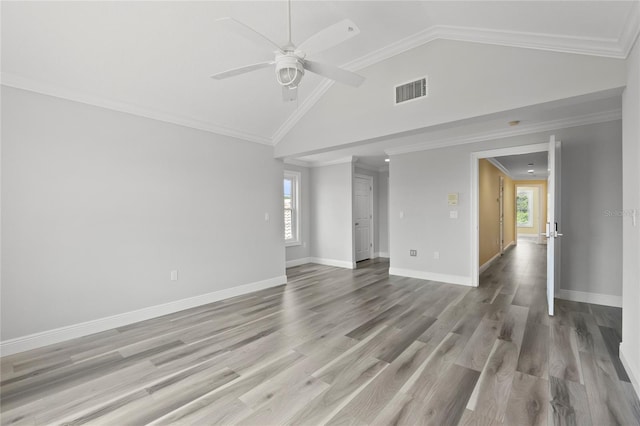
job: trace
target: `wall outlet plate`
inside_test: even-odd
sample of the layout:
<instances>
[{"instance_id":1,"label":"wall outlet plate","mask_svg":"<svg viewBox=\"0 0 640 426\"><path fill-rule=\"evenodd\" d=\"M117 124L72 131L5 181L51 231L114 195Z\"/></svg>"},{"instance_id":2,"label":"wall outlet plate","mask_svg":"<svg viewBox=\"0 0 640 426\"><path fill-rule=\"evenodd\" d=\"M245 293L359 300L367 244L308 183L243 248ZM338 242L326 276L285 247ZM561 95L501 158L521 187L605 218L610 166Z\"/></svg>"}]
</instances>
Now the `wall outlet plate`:
<instances>
[{"instance_id":1,"label":"wall outlet plate","mask_svg":"<svg viewBox=\"0 0 640 426\"><path fill-rule=\"evenodd\" d=\"M410 256L417 256L417 250L410 250Z\"/></svg>"}]
</instances>

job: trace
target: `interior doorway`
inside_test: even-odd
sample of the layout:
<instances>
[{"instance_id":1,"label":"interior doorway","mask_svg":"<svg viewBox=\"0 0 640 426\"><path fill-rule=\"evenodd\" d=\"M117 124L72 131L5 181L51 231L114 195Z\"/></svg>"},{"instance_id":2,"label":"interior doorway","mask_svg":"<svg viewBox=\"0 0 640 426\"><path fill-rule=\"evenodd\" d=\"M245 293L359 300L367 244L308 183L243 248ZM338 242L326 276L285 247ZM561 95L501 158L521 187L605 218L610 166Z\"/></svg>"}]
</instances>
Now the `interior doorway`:
<instances>
[{"instance_id":1,"label":"interior doorway","mask_svg":"<svg viewBox=\"0 0 640 426\"><path fill-rule=\"evenodd\" d=\"M356 174L354 177L354 241L355 261L358 262L364 260L373 258L373 177L366 175L360 175Z\"/></svg>"}]
</instances>

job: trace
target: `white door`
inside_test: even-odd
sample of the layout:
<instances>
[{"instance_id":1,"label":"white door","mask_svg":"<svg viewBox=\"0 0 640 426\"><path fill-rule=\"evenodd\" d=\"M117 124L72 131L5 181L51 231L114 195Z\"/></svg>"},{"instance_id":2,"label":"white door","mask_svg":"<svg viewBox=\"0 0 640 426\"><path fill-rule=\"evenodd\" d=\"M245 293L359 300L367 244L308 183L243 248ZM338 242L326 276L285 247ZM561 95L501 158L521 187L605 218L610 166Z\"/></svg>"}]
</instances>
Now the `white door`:
<instances>
[{"instance_id":1,"label":"white door","mask_svg":"<svg viewBox=\"0 0 640 426\"><path fill-rule=\"evenodd\" d=\"M355 220L355 252L356 262L371 258L372 243L371 238L371 223L372 219L371 204L372 179L356 176L354 184L355 194L354 218Z\"/></svg>"},{"instance_id":2,"label":"white door","mask_svg":"<svg viewBox=\"0 0 640 426\"><path fill-rule=\"evenodd\" d=\"M501 256L504 252L504 180L503 176L499 176L499 247Z\"/></svg>"},{"instance_id":3,"label":"white door","mask_svg":"<svg viewBox=\"0 0 640 426\"><path fill-rule=\"evenodd\" d=\"M559 284L559 256L560 252L559 239L562 235L559 231L559 196L560 188L558 184L560 180L560 160L559 162L560 141L556 142L554 134L552 135L549 142L548 157L548 168L549 172L547 189L547 220L545 236L547 239L547 296L549 315L554 315L554 306L555 286Z\"/></svg>"}]
</instances>

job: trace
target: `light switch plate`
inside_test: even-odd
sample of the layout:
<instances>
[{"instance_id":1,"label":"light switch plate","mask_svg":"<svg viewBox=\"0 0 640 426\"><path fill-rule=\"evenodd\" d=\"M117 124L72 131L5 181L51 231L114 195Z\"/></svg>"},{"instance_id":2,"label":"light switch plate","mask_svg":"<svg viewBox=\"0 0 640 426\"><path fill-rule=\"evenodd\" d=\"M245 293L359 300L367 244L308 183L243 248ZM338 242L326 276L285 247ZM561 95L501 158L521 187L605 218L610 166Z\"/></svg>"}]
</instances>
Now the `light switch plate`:
<instances>
[{"instance_id":1,"label":"light switch plate","mask_svg":"<svg viewBox=\"0 0 640 426\"><path fill-rule=\"evenodd\" d=\"M456 210L451 210L449 213L449 217L452 219L457 219L458 217L458 211Z\"/></svg>"}]
</instances>

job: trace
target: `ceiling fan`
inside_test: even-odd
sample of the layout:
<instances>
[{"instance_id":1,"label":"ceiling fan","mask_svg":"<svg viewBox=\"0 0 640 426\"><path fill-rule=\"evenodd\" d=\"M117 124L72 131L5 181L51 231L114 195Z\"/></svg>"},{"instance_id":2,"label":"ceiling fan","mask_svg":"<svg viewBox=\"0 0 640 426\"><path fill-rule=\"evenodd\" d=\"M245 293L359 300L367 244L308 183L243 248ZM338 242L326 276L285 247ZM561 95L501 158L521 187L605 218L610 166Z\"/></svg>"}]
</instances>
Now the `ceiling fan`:
<instances>
[{"instance_id":1,"label":"ceiling fan","mask_svg":"<svg viewBox=\"0 0 640 426\"><path fill-rule=\"evenodd\" d=\"M306 70L341 83L357 87L364 81L364 77L332 65L320 63L306 59L306 55L322 52L351 38L360 32L357 26L349 19L345 19L322 30L309 38L298 46L293 45L291 34L291 0L288 1L288 43L281 47L267 37L244 24L230 17L218 19L216 24L224 27L256 44L273 51L275 55L274 60L252 64L215 74L212 78L220 80L264 68L274 66L277 81L282 87L283 101L291 101L297 99L297 88Z\"/></svg>"}]
</instances>

